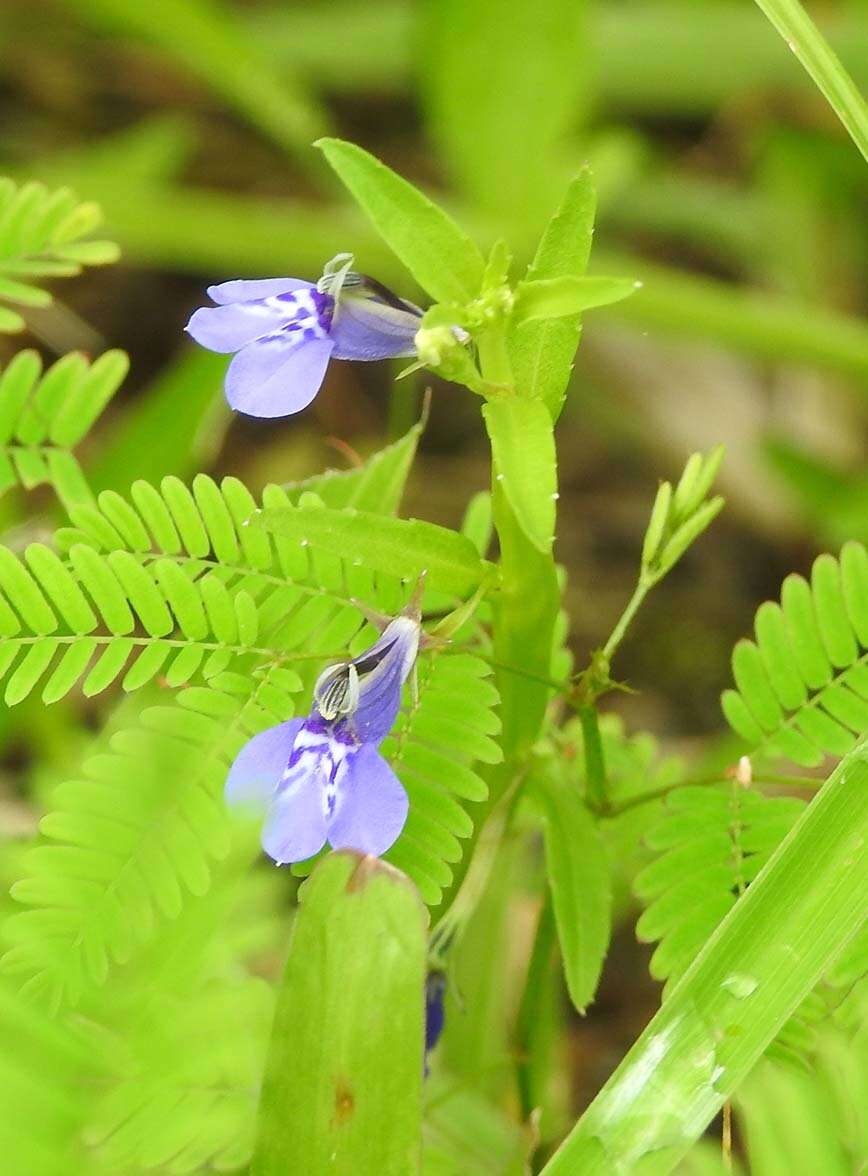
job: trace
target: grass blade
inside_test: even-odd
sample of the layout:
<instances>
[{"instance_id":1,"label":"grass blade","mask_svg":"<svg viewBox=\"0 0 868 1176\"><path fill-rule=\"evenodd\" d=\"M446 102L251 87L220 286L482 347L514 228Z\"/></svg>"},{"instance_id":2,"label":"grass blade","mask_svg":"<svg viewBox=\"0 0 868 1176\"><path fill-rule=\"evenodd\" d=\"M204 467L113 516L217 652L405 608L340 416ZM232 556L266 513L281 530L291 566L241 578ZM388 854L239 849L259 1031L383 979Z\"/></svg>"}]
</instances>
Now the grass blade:
<instances>
[{"instance_id":1,"label":"grass blade","mask_svg":"<svg viewBox=\"0 0 868 1176\"><path fill-rule=\"evenodd\" d=\"M728 915L543 1172L547 1176L637 1171L659 1173L670 1172L753 1068L782 1025L814 987L864 920L868 882L868 745L863 744L843 760L748 891Z\"/></svg>"},{"instance_id":2,"label":"grass blade","mask_svg":"<svg viewBox=\"0 0 868 1176\"><path fill-rule=\"evenodd\" d=\"M868 161L868 105L836 55L797 0L756 0L756 2L787 43L832 107L863 156Z\"/></svg>"}]
</instances>

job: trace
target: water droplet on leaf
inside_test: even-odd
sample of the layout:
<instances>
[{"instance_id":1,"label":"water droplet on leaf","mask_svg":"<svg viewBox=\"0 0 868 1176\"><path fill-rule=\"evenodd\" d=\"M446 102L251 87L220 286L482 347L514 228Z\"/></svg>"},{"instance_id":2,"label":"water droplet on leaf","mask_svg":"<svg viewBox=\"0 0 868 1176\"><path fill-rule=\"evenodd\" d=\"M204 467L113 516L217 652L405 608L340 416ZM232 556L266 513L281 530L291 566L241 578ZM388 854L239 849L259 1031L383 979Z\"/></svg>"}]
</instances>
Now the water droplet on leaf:
<instances>
[{"instance_id":1,"label":"water droplet on leaf","mask_svg":"<svg viewBox=\"0 0 868 1176\"><path fill-rule=\"evenodd\" d=\"M758 986L758 982L754 977L740 973L732 973L722 981L722 986L737 999L743 999L748 997L754 993Z\"/></svg>"}]
</instances>

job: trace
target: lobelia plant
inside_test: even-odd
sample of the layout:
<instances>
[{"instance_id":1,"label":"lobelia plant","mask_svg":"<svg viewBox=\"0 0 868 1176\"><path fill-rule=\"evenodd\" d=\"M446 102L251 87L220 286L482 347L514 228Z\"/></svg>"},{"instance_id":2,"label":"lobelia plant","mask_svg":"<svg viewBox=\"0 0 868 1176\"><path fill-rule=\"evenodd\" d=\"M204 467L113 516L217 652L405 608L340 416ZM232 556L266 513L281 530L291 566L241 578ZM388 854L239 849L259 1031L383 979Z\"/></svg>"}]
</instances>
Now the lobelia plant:
<instances>
[{"instance_id":1,"label":"lobelia plant","mask_svg":"<svg viewBox=\"0 0 868 1176\"><path fill-rule=\"evenodd\" d=\"M6 917L0 1016L15 1038L0 1090L15 1092L16 1117L2 1136L14 1172L243 1171L265 1174L619 1173L672 1171L723 1109L726 1122L769 1059L794 1050L797 1033L845 1033L864 1011L868 729L868 554L856 543L815 563L811 584L796 576L756 616L756 641L737 645L723 710L744 745L726 764L696 777L599 711L635 613L724 506L712 490L723 451L692 455L678 481L659 486L640 551L636 586L613 630L583 666L573 666L555 553L558 490L555 433L586 311L633 294L634 280L586 276L596 201L588 171L571 181L525 275L516 280L508 246L498 240L486 257L438 205L356 145L325 138L324 156L431 303L425 310L352 270L352 255L338 254L315 283L289 278L234 280L208 288L215 306L196 310L186 329L205 348L231 354L225 392L233 409L264 418L299 412L316 396L330 361L403 357L478 397L491 451L491 486L472 500L460 531L397 515L422 423L359 468L253 494L235 478L166 479L94 494L71 454L83 420L93 421L123 375L116 361L62 361L39 381L39 364L23 352L0 377L7 442L39 455L69 517L50 543L0 549L0 668L10 706L42 686L42 702L103 692L115 681L145 702L124 701L74 776L49 790L41 841L25 851L11 895L27 909ZM592 1004L627 884L643 907L636 933L656 947L651 972L668 983L660 1009L572 1130L555 1113L553 1039L560 1026L555 956L575 1009ZM520 960L521 988L507 1038L494 1023L507 955L499 944L516 888L531 894L539 919ZM257 975L256 956L288 942L285 972L275 991ZM827 753L841 758L826 779L777 773L774 758L817 765ZM39 1074L39 1091L15 1069L18 1055ZM504 1075L514 1076L515 1098L503 1098ZM270 863L263 869L250 813ZM819 789L809 806L791 794Z\"/></svg>"}]
</instances>

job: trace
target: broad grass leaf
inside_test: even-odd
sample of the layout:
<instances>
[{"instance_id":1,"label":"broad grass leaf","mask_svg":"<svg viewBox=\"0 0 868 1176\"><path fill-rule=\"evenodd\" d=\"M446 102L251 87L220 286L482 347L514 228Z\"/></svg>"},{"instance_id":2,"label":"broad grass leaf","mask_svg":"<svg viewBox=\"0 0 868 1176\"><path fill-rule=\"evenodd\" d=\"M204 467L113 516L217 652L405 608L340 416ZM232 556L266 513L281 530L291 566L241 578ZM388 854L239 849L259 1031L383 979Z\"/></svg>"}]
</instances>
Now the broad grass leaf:
<instances>
[{"instance_id":1,"label":"broad grass leaf","mask_svg":"<svg viewBox=\"0 0 868 1176\"><path fill-rule=\"evenodd\" d=\"M374 858L343 852L325 857L303 889L277 1005L260 1106L259 1137L251 1169L253 1176L272 1176L290 1172L316 1176L349 1170L362 1176L418 1170L421 1128L424 1030L423 1005L427 945L424 909L412 885L400 872Z\"/></svg>"}]
</instances>

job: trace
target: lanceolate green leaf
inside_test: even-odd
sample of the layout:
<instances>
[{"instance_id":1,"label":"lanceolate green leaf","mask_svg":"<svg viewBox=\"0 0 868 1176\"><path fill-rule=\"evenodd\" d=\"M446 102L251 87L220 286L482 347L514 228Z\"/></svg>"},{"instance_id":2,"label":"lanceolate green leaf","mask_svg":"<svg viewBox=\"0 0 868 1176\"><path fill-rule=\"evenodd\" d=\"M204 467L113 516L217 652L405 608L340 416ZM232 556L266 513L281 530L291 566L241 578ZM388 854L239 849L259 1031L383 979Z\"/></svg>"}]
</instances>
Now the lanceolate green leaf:
<instances>
[{"instance_id":1,"label":"lanceolate green leaf","mask_svg":"<svg viewBox=\"0 0 868 1176\"><path fill-rule=\"evenodd\" d=\"M322 1176L349 1172L357 1176L411 1176L419 1170L424 1037L423 1004L426 958L425 918L418 897L404 875L376 859L343 852L324 859L303 890L277 1006L260 1108L259 1138L252 1168L253 1176L284 1176L288 1173Z\"/></svg>"},{"instance_id":2,"label":"lanceolate green leaf","mask_svg":"<svg viewBox=\"0 0 868 1176\"><path fill-rule=\"evenodd\" d=\"M554 536L557 490L556 454L551 416L542 401L516 396L488 401L482 410L491 442L496 479L501 481L507 498L524 532L538 550L544 553L550 552Z\"/></svg>"},{"instance_id":3,"label":"lanceolate green leaf","mask_svg":"<svg viewBox=\"0 0 868 1176\"><path fill-rule=\"evenodd\" d=\"M868 750L864 744L844 759L754 882L716 930L666 1002L544 1170L546 1176L640 1171L659 1174L671 1171L749 1073L782 1026L817 983L864 921L868 876Z\"/></svg>"},{"instance_id":4,"label":"lanceolate green leaf","mask_svg":"<svg viewBox=\"0 0 868 1176\"><path fill-rule=\"evenodd\" d=\"M519 325L526 322L576 316L585 310L614 303L627 297L637 289L636 282L627 278L581 277L563 277L528 281L518 284L514 320Z\"/></svg>"},{"instance_id":5,"label":"lanceolate green leaf","mask_svg":"<svg viewBox=\"0 0 868 1176\"><path fill-rule=\"evenodd\" d=\"M353 560L372 570L414 579L426 571L430 587L461 596L471 593L495 573L492 565L481 559L469 539L460 534L424 521L397 519L352 509L338 510L328 508L306 507L302 508L268 509L255 516L255 523L270 532L306 546Z\"/></svg>"},{"instance_id":6,"label":"lanceolate green leaf","mask_svg":"<svg viewBox=\"0 0 868 1176\"><path fill-rule=\"evenodd\" d=\"M465 303L479 293L486 264L479 250L447 214L412 185L367 152L351 143L329 138L317 142L331 166L373 222L379 233L424 289L437 301Z\"/></svg>"},{"instance_id":7,"label":"lanceolate green leaf","mask_svg":"<svg viewBox=\"0 0 868 1176\"><path fill-rule=\"evenodd\" d=\"M580 321L577 315L559 320L530 322L514 328L510 334L509 349L517 388L522 394L541 398L555 420L560 413L580 336ZM584 170L571 184L561 206L545 231L527 278L532 281L584 276L590 251L596 204L596 198L590 173Z\"/></svg>"},{"instance_id":8,"label":"lanceolate green leaf","mask_svg":"<svg viewBox=\"0 0 868 1176\"><path fill-rule=\"evenodd\" d=\"M533 780L533 795L543 816L547 875L551 892L567 987L575 1007L582 1013L594 996L608 945L610 932L611 902L610 872L605 848L597 823L582 801L577 791L568 789L562 781L541 774Z\"/></svg>"}]
</instances>

